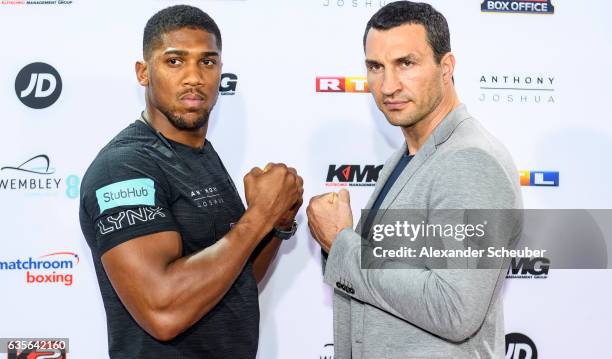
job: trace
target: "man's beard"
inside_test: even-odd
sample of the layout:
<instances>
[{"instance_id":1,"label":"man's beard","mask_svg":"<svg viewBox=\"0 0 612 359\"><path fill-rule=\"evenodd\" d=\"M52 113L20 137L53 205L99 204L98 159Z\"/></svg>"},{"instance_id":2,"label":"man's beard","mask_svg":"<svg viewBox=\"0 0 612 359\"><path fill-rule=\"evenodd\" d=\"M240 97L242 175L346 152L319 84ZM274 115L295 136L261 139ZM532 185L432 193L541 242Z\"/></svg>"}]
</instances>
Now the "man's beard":
<instances>
[{"instance_id":1,"label":"man's beard","mask_svg":"<svg viewBox=\"0 0 612 359\"><path fill-rule=\"evenodd\" d=\"M162 112L173 126L177 129L185 131L196 131L200 129L206 125L208 121L210 115L210 111L206 110L203 114L194 121L193 122L189 122L182 117L173 113L173 111L159 108L160 112Z\"/></svg>"}]
</instances>

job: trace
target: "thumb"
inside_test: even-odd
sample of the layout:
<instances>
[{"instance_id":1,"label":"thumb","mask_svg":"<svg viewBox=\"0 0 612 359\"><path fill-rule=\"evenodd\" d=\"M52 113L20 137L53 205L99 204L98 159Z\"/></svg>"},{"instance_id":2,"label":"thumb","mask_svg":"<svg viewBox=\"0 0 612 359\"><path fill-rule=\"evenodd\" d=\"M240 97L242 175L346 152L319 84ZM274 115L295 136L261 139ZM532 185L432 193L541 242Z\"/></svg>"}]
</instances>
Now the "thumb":
<instances>
[{"instance_id":1,"label":"thumb","mask_svg":"<svg viewBox=\"0 0 612 359\"><path fill-rule=\"evenodd\" d=\"M345 189L341 189L338 194L339 200L340 202L344 202L350 205L350 195L349 191Z\"/></svg>"}]
</instances>

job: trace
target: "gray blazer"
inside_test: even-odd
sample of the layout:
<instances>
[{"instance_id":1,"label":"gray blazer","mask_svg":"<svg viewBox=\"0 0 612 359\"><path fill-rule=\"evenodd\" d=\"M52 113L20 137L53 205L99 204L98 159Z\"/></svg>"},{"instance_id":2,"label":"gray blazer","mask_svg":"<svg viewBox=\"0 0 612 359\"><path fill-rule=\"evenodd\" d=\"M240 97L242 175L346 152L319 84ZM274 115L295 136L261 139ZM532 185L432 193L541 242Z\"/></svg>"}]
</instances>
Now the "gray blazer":
<instances>
[{"instance_id":1,"label":"gray blazer","mask_svg":"<svg viewBox=\"0 0 612 359\"><path fill-rule=\"evenodd\" d=\"M461 270L420 268L410 269L361 269L361 236L353 229L345 229L337 236L324 266L324 281L334 287L334 343L336 359L459 358L504 358L505 342L502 299L499 293L507 268L480 270ZM522 208L518 174L509 152L469 114L465 106L461 105L450 113L436 128L393 185L381 205L381 209L465 209ZM396 164L407 149L405 144L386 162L366 208L370 208Z\"/></svg>"}]
</instances>

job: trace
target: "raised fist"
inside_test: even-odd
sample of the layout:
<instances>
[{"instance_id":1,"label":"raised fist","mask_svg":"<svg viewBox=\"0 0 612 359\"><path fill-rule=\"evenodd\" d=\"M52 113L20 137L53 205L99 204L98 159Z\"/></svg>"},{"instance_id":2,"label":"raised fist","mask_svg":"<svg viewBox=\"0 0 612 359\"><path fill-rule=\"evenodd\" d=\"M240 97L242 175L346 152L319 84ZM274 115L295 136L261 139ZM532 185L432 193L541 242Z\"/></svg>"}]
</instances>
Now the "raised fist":
<instances>
[{"instance_id":1,"label":"raised fist","mask_svg":"<svg viewBox=\"0 0 612 359\"><path fill-rule=\"evenodd\" d=\"M255 208L264 214L266 219L275 226L282 227L288 227L302 204L303 186L303 179L298 175L296 170L281 163L277 164L269 163L263 170L256 167L251 170L244 178L245 195L248 208Z\"/></svg>"}]
</instances>

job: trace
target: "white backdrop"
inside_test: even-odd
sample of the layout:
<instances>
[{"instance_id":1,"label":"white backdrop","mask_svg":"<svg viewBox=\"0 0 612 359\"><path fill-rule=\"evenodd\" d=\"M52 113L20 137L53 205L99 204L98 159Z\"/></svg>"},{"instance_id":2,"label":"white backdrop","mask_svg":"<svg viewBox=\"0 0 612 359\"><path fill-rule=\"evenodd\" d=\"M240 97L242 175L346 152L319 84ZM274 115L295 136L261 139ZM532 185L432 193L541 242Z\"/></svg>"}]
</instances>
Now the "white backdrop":
<instances>
[{"instance_id":1,"label":"white backdrop","mask_svg":"<svg viewBox=\"0 0 612 359\"><path fill-rule=\"evenodd\" d=\"M364 77L362 37L366 21L386 0L338 0L132 1L74 0L65 4L29 4L25 1L2 1L0 5L0 32L4 43L0 55L0 112L4 139L0 143L0 167L19 167L0 169L0 214L3 231L0 240L0 281L5 289L0 298L0 337L68 337L71 358L107 358L105 316L89 250L78 225L78 180L101 147L138 116L144 105L142 88L136 82L133 63L141 57L142 31L148 18L161 8L182 2L198 6L215 18L222 31L224 72L238 75L236 93L221 96L212 116L209 136L242 191L242 176L252 167L283 161L297 168L305 180L305 198L337 188L325 185L329 165L380 165L402 141L400 130L387 124L368 93L317 93L317 77ZM477 118L507 146L520 170L558 172L558 186L524 186L525 208L610 208L612 204L611 169L606 158L612 151L612 127L608 110L612 77L608 59L612 53L611 4L603 0L553 0L555 14L482 13L480 0L430 2L448 18L457 65L455 79L459 96ZM612 314L612 273L605 271L552 270L546 279L508 279L504 292L506 333L522 333L532 339L541 358L598 358L608 356ZM331 359L332 325L330 288L322 283L319 248L309 238L303 209L298 216L301 227L296 238L284 243L269 275L261 288L261 329L259 358ZM37 89L22 97L14 87L19 73L28 63L48 63L60 74L62 90L55 84L56 103L40 110L28 107ZM31 270L9 269L10 263L31 258L35 261L48 259L64 261L64 268ZM353 208L356 217L374 187L350 186ZM53 283L28 283L28 276L56 272ZM39 77L43 94L50 84Z\"/></svg>"}]
</instances>

